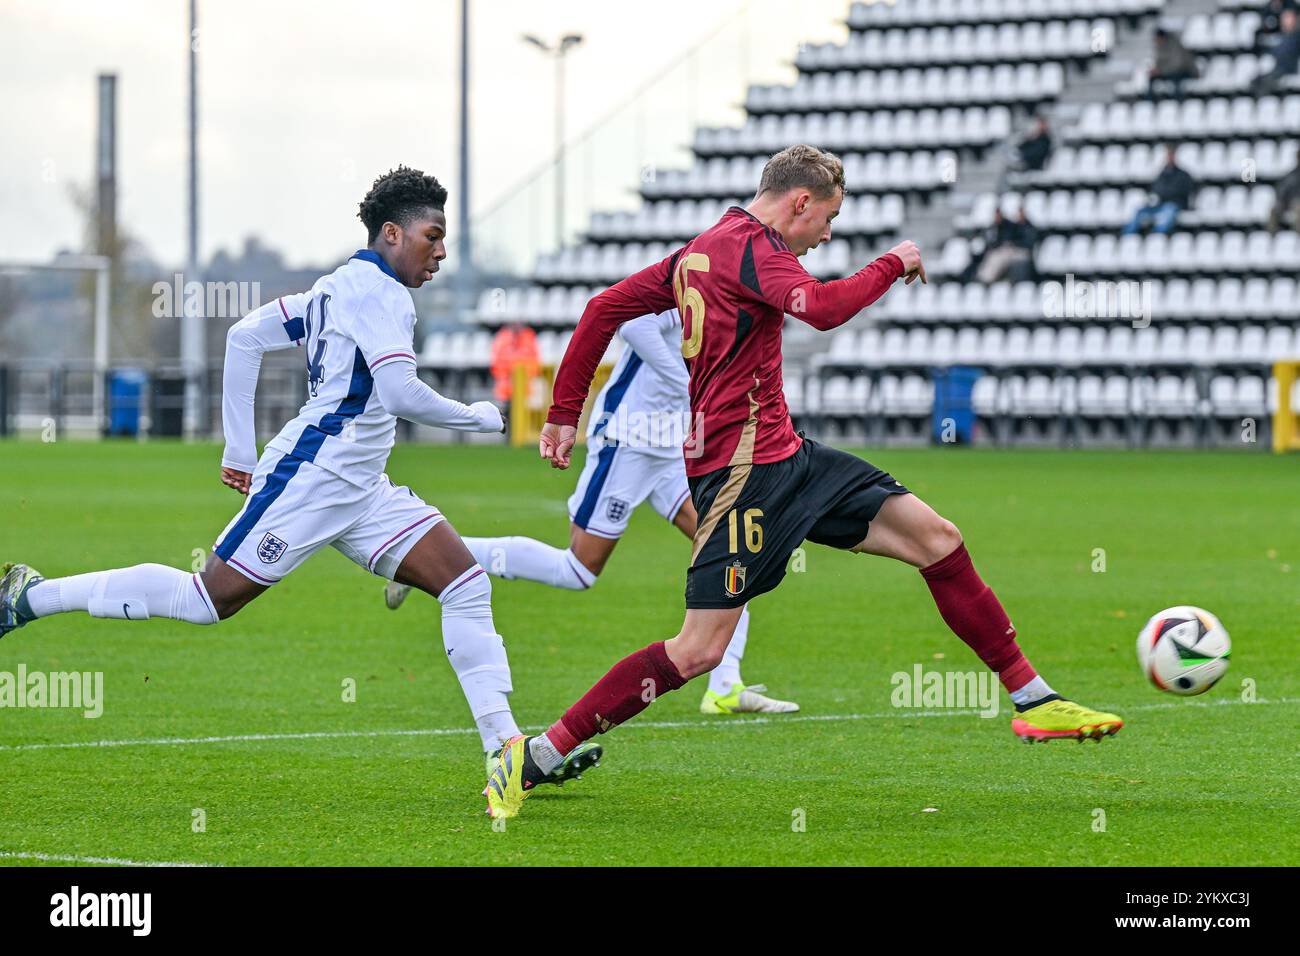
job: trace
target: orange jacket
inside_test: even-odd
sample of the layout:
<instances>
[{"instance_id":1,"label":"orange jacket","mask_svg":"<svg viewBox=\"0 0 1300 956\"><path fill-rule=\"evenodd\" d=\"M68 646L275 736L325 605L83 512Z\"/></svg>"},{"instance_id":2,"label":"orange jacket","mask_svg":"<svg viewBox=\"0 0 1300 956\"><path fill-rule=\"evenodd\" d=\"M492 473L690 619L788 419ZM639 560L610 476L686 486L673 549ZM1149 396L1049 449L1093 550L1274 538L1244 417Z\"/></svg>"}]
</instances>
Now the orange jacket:
<instances>
[{"instance_id":1,"label":"orange jacket","mask_svg":"<svg viewBox=\"0 0 1300 956\"><path fill-rule=\"evenodd\" d=\"M523 364L530 378L535 377L540 371L540 354L535 333L528 327L517 328L503 327L494 337L491 348L490 369L495 382L494 394L497 400L506 401L511 397L513 382L513 370L518 365Z\"/></svg>"}]
</instances>

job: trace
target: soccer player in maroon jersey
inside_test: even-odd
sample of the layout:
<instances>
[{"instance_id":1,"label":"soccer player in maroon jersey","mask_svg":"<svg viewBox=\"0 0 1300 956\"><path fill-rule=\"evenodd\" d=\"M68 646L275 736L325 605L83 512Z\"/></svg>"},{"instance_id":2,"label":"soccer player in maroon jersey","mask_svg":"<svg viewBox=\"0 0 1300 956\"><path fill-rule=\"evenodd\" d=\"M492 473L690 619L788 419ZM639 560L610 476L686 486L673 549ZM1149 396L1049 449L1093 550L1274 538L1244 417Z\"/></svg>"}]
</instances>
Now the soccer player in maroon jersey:
<instances>
[{"instance_id":1,"label":"soccer player in maroon jersey","mask_svg":"<svg viewBox=\"0 0 1300 956\"><path fill-rule=\"evenodd\" d=\"M633 717L657 698L718 665L745 602L779 585L791 552L805 540L857 553L884 555L918 567L946 624L999 676L1014 702L1013 732L1028 741L1059 737L1099 739L1120 730L1122 719L1060 697L1035 671L1016 643L1015 630L1000 602L976 572L957 528L887 474L862 459L795 434L783 395L781 335L786 314L825 331L842 325L878 299L900 278L927 280L916 244L904 241L848 278L822 283L807 273L797 258L828 239L845 192L842 162L834 155L801 144L778 153L765 165L756 196L747 208L731 207L716 224L662 261L619 282L590 301L574 333L555 382L553 404L540 439L540 454L556 468L568 468L579 416L596 367L619 324L676 306L683 318L683 353L689 365L693 429L685 447L688 482L699 519L686 586L686 616L679 634L623 658L542 735L508 741L484 791L492 817L512 817L536 784L578 744Z\"/></svg>"}]
</instances>

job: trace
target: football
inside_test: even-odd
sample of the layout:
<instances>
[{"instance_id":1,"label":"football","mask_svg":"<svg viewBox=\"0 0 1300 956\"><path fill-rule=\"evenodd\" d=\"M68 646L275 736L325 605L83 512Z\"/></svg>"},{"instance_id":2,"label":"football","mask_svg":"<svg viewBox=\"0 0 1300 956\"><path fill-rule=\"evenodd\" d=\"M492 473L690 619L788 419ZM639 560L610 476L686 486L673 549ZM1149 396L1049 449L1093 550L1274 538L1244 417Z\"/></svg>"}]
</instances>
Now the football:
<instances>
[{"instance_id":1,"label":"football","mask_svg":"<svg viewBox=\"0 0 1300 956\"><path fill-rule=\"evenodd\" d=\"M1231 645L1228 633L1216 616L1201 608L1190 606L1176 606L1161 611L1151 617L1138 636L1137 651L1140 667L1158 689L1184 696L1198 695L1208 690L1221 678L1228 668Z\"/></svg>"}]
</instances>

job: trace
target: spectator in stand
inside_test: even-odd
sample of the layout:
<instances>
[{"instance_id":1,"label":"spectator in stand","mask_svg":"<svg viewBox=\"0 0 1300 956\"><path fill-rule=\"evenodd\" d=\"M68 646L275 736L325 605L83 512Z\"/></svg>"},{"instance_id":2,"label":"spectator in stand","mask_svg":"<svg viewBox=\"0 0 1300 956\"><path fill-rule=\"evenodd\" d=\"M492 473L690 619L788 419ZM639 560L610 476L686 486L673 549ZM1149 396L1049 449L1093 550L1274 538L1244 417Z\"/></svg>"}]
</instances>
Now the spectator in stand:
<instances>
[{"instance_id":1,"label":"spectator in stand","mask_svg":"<svg viewBox=\"0 0 1300 956\"><path fill-rule=\"evenodd\" d=\"M1172 89L1174 98L1181 100L1183 96L1182 86L1185 81L1200 77L1199 68L1196 58L1182 43L1180 38L1164 28L1156 28L1154 42L1155 61L1149 72L1149 77L1147 97L1151 100L1166 95L1165 90Z\"/></svg>"},{"instance_id":2,"label":"spectator in stand","mask_svg":"<svg viewBox=\"0 0 1300 956\"><path fill-rule=\"evenodd\" d=\"M1039 115L1031 132L1015 149L1016 158L1012 168L1018 171L1037 171L1044 167L1051 152L1053 144L1047 119Z\"/></svg>"},{"instance_id":3,"label":"spectator in stand","mask_svg":"<svg viewBox=\"0 0 1300 956\"><path fill-rule=\"evenodd\" d=\"M1176 148L1169 144L1166 148L1166 163L1151 186L1152 201L1137 210L1131 220L1122 231L1125 235L1138 233L1151 225L1155 232L1167 234L1173 231L1179 213L1191 207L1195 184L1190 174L1176 164Z\"/></svg>"},{"instance_id":4,"label":"spectator in stand","mask_svg":"<svg viewBox=\"0 0 1300 956\"><path fill-rule=\"evenodd\" d=\"M1028 281L1034 278L1033 252L1037 241L1037 230L1029 223L1022 207L1015 221L1008 220L1003 214L1001 208L995 210L993 222L984 235L984 250L974 258L963 275L963 279L977 278L982 283L989 284L1006 278L1012 281Z\"/></svg>"},{"instance_id":5,"label":"spectator in stand","mask_svg":"<svg viewBox=\"0 0 1300 956\"><path fill-rule=\"evenodd\" d=\"M1261 23L1255 34L1254 51L1258 53L1265 52L1270 45L1270 36L1278 33L1281 29L1281 15L1288 10L1293 11L1300 9L1300 0L1268 0L1259 11L1261 18Z\"/></svg>"},{"instance_id":6,"label":"spectator in stand","mask_svg":"<svg viewBox=\"0 0 1300 956\"><path fill-rule=\"evenodd\" d=\"M540 372L540 354L536 336L532 329L519 322L512 322L502 327L493 338L490 359L490 370L494 380L494 396L497 401L507 403L512 399L514 371L517 366L523 365L529 378L535 378ZM509 421L509 410L504 417Z\"/></svg>"},{"instance_id":7,"label":"spectator in stand","mask_svg":"<svg viewBox=\"0 0 1300 956\"><path fill-rule=\"evenodd\" d=\"M1268 228L1271 233L1276 234L1289 218L1292 230L1300 231L1300 150L1297 151L1297 166L1278 181L1275 187L1276 200L1269 217Z\"/></svg>"},{"instance_id":8,"label":"spectator in stand","mask_svg":"<svg viewBox=\"0 0 1300 956\"><path fill-rule=\"evenodd\" d=\"M1281 34L1275 41L1270 51L1274 60L1273 70L1256 78L1251 88L1255 94L1260 95L1268 93L1275 89L1283 78L1295 73L1300 62L1300 17L1294 8L1282 11L1280 18Z\"/></svg>"},{"instance_id":9,"label":"spectator in stand","mask_svg":"<svg viewBox=\"0 0 1300 956\"><path fill-rule=\"evenodd\" d=\"M1051 153L1053 142L1047 119L1042 116L1038 116L1030 133L1018 143L1008 143L1005 148L1006 161L998 183L998 193L1006 192L1011 173L1039 171L1044 168Z\"/></svg>"}]
</instances>

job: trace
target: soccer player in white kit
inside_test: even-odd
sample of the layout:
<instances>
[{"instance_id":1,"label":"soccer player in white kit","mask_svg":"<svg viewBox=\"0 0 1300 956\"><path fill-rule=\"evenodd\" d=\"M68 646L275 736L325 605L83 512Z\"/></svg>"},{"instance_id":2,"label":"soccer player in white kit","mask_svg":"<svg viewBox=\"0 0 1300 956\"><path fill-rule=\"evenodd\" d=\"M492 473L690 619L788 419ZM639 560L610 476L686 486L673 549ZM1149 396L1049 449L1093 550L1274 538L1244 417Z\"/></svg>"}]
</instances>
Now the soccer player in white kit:
<instances>
[{"instance_id":1,"label":"soccer player in white kit","mask_svg":"<svg viewBox=\"0 0 1300 956\"><path fill-rule=\"evenodd\" d=\"M588 448L585 466L568 504L571 525L569 549L562 549L522 536L462 539L482 568L497 576L530 580L560 588L583 590L592 587L628 526L633 511L648 499L654 510L693 540L697 518L687 483L684 456L693 452L685 443L689 433L689 375L681 354L682 324L676 308L658 315L650 314L621 325L618 334L626 346L602 391L596 399L587 429ZM742 613L721 664L712 671L700 709L705 714L796 712L798 704L765 697L765 685L744 685L740 671L750 623L747 607ZM399 582L386 585L387 606L397 608L410 590Z\"/></svg>"},{"instance_id":2,"label":"soccer player in white kit","mask_svg":"<svg viewBox=\"0 0 1300 956\"><path fill-rule=\"evenodd\" d=\"M398 418L462 431L503 432L501 411L489 401L466 405L438 394L417 378L414 345L415 308L410 291L432 278L446 254L445 188L418 170L401 167L375 180L358 213L368 232L368 246L306 292L277 299L237 322L228 333L223 386L223 425L226 441L221 468L222 482L248 496L243 508L220 535L200 574L152 564L46 580L25 564L6 565L0 585L0 636L37 618L78 610L95 617L137 620L160 617L211 625L232 616L323 547L330 545L370 572L421 589L440 600L446 654L461 684L489 757L518 732L507 698L513 687L504 644L493 623L489 578L440 511L404 487L395 486L384 473ZM308 397L299 412L257 457L253 413L258 374L264 352L301 346L305 351ZM550 782L576 776L600 757L598 749L570 764Z\"/></svg>"}]
</instances>

